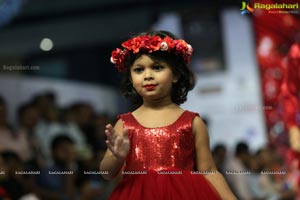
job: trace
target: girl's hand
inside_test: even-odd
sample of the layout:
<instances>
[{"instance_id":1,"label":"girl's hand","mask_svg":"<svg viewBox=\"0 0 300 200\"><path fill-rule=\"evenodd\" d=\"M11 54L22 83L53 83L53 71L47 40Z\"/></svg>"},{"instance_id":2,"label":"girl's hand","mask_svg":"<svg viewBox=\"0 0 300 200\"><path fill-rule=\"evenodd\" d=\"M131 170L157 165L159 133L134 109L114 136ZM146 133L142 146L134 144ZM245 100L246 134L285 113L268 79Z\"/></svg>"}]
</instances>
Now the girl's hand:
<instances>
[{"instance_id":1,"label":"girl's hand","mask_svg":"<svg viewBox=\"0 0 300 200\"><path fill-rule=\"evenodd\" d=\"M112 125L108 124L106 127L105 133L107 137L106 143L108 147L115 157L122 160L125 160L130 148L130 142L128 136L128 130L126 129L125 128L122 134L123 135L116 133L116 132Z\"/></svg>"}]
</instances>

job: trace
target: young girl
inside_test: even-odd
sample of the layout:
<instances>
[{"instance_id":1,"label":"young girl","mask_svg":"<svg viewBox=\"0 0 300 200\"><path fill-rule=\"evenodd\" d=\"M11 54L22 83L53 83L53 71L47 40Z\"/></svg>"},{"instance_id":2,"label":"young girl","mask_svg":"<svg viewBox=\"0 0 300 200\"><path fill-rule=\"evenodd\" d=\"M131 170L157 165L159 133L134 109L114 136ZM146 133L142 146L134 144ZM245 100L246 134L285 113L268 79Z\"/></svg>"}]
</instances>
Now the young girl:
<instances>
[{"instance_id":1,"label":"young girl","mask_svg":"<svg viewBox=\"0 0 300 200\"><path fill-rule=\"evenodd\" d=\"M178 106L186 100L188 91L195 86L194 76L188 65L193 50L191 46L183 40L175 38L171 33L164 31L142 33L122 43L123 49L118 48L112 52L111 62L115 64L116 68L124 74L122 93L137 105L137 109L132 112L120 115L115 126L108 124L106 128L107 142L108 149L100 165L100 170L108 173L103 173L103 177L110 180L122 172L123 178L111 195L110 199L115 200L129 199L146 200L168 200L197 199L210 200L224 199L228 200L236 199L226 183L222 175L217 171L210 152L207 129L198 114L183 109Z\"/></svg>"}]
</instances>

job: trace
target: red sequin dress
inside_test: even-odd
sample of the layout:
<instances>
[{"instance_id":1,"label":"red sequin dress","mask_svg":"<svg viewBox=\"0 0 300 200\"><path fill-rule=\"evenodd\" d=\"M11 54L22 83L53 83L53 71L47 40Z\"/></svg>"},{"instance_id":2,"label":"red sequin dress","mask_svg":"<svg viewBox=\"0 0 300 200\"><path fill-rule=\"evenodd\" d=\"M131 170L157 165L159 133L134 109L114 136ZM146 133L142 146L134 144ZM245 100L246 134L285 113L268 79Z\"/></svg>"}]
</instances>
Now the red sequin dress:
<instances>
[{"instance_id":1,"label":"red sequin dress","mask_svg":"<svg viewBox=\"0 0 300 200\"><path fill-rule=\"evenodd\" d=\"M119 116L123 123L124 128L128 129L128 134L131 144L130 152L127 157L125 166L123 172L123 178L113 192L110 198L112 200L180 200L186 199L193 200L199 199L208 200L217 200L221 199L217 192L209 182L205 178L202 173L193 174L194 166L195 147L194 138L192 131L192 122L194 117L199 114L188 111L184 111L178 119L173 123L164 127L154 128L148 128L141 125L130 112Z\"/></svg>"}]
</instances>

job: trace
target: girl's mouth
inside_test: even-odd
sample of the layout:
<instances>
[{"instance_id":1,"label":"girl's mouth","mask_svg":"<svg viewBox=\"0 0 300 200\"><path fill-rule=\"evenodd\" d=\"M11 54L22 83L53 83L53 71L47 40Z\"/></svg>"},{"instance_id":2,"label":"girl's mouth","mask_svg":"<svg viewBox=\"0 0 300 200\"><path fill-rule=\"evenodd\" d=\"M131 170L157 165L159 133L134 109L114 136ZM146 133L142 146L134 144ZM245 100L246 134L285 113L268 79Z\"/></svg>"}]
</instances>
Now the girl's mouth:
<instances>
[{"instance_id":1,"label":"girl's mouth","mask_svg":"<svg viewBox=\"0 0 300 200\"><path fill-rule=\"evenodd\" d=\"M158 85L152 84L148 84L143 86L147 91L155 90L153 89Z\"/></svg>"}]
</instances>

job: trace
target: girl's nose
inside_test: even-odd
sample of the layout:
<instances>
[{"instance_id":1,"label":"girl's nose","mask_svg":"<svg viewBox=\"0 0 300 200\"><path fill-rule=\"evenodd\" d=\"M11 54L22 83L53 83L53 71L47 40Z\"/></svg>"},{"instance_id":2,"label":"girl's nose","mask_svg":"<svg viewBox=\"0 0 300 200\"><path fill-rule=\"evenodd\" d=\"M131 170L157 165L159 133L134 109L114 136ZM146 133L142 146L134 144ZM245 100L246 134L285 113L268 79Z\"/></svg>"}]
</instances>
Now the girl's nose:
<instances>
[{"instance_id":1,"label":"girl's nose","mask_svg":"<svg viewBox=\"0 0 300 200\"><path fill-rule=\"evenodd\" d=\"M146 81L153 80L153 77L145 77L144 80Z\"/></svg>"},{"instance_id":2,"label":"girl's nose","mask_svg":"<svg viewBox=\"0 0 300 200\"><path fill-rule=\"evenodd\" d=\"M153 76L151 71L150 70L146 70L145 73L144 80L153 80Z\"/></svg>"}]
</instances>

